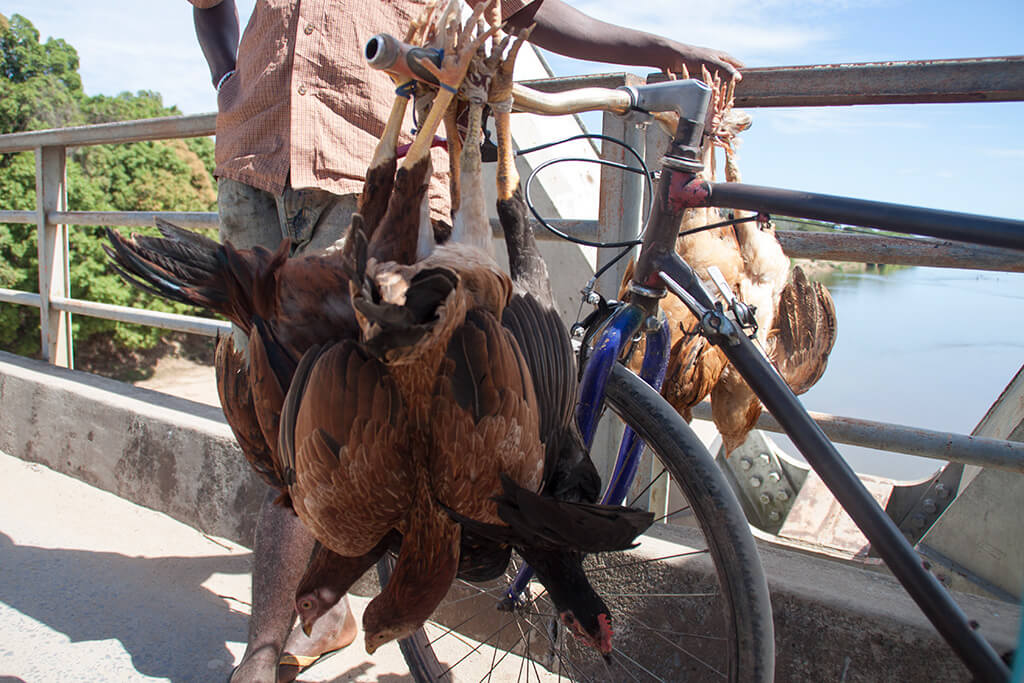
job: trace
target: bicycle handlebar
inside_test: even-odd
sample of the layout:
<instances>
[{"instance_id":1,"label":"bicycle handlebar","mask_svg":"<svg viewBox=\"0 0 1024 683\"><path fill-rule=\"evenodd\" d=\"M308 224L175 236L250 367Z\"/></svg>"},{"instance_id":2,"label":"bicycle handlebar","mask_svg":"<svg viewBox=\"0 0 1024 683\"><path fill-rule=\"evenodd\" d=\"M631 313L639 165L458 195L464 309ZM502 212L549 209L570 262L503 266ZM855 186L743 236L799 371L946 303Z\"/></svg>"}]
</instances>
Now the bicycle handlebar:
<instances>
[{"instance_id":1,"label":"bicycle handlebar","mask_svg":"<svg viewBox=\"0 0 1024 683\"><path fill-rule=\"evenodd\" d=\"M700 81L689 79L638 86L624 86L617 88L584 88L558 93L548 93L535 90L520 83L513 84L513 105L516 110L543 115L563 115L594 111L606 111L621 114L637 111L648 113L673 112L680 118L703 125L707 114L710 89ZM370 66L400 78L413 79L436 85L436 79L421 65L420 60L428 59L439 65L442 55L441 50L411 46L388 34L382 33L372 37L365 46L364 54Z\"/></svg>"}]
</instances>

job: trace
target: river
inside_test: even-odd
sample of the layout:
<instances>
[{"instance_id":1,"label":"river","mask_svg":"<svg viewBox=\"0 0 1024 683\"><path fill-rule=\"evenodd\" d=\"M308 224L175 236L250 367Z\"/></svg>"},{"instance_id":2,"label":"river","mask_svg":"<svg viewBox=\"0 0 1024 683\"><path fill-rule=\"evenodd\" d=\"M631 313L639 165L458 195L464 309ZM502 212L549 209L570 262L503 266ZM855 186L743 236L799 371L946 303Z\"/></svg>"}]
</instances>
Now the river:
<instances>
[{"instance_id":1,"label":"river","mask_svg":"<svg viewBox=\"0 0 1024 683\"><path fill-rule=\"evenodd\" d=\"M802 399L808 410L969 434L1024 362L1024 274L932 268L889 268L882 271L831 274L820 278L830 289L837 309L838 335L825 375ZM938 469L941 461L842 445L838 446L855 471L906 480L924 477ZM770 435L786 451L795 455L795 449L783 436Z\"/></svg>"}]
</instances>

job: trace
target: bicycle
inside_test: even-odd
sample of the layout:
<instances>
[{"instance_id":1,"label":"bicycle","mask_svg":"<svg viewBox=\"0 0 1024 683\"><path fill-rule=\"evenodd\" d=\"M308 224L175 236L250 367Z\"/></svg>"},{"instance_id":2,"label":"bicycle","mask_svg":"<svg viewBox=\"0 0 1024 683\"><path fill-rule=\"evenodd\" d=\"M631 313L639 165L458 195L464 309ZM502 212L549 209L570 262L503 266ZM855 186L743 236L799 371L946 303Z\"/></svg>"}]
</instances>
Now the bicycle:
<instances>
[{"instance_id":1,"label":"bicycle","mask_svg":"<svg viewBox=\"0 0 1024 683\"><path fill-rule=\"evenodd\" d=\"M589 445L607 406L627 427L604 501L631 504L650 494L652 483L667 472L686 502L687 525L658 525L628 559L590 557L586 566L598 592L615 599L617 650L609 662L564 638L539 586L531 584L528 569L490 586L457 585L430 627L400 644L416 680L449 680L452 670L471 661L487 678L503 662L532 674L586 680L670 680L722 678L733 681L770 681L773 674L773 629L767 584L742 511L716 464L687 424L657 393L668 358L668 325L658 316L659 300L668 293L679 297L700 322L700 333L719 346L870 541L874 549L978 681L1008 680L1008 669L918 557L749 336L749 310L735 298L726 307L712 297L691 268L673 250L684 210L706 206L777 214L1024 250L1024 222L732 183L713 183L699 178L711 89L695 79L597 92L596 88L562 98L517 92L516 107L540 113L572 113L599 108L620 112L675 112L679 121L661 169L626 303L614 302L588 318L581 353L581 385L577 420ZM622 573L601 581L627 565L640 583L662 580L694 587L639 597L622 590ZM468 602L488 604L493 615L486 626L469 627L472 617L458 624L449 610ZM646 336L646 349L639 377L618 362L636 336ZM706 537L706 549L665 552L661 541L690 542L698 531ZM711 646L702 630L713 625L724 634ZM662 473L639 466L648 453L661 464ZM494 626L496 602L510 611ZM713 563L713 569L690 567L695 557ZM653 610L645 599L671 601ZM720 582L713 595L704 590L710 581ZM669 663L660 646L674 645ZM457 649L441 649L448 640L457 641ZM384 582L389 572L385 563L380 572ZM656 623L640 624L642 615Z\"/></svg>"}]
</instances>

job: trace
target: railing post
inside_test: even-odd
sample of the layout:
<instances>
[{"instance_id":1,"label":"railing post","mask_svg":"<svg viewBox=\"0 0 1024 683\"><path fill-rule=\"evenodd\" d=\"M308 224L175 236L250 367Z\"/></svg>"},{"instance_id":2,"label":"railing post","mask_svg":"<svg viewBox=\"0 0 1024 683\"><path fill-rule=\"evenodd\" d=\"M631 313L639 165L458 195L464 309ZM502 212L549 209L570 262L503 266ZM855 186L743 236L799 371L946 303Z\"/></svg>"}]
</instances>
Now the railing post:
<instances>
[{"instance_id":1,"label":"railing post","mask_svg":"<svg viewBox=\"0 0 1024 683\"><path fill-rule=\"evenodd\" d=\"M644 196L642 176L602 165L601 169L597 241L618 242L636 238L641 228ZM591 450L591 456L604 482L608 480L616 458L618 446L623 434L623 425L615 420L602 420L595 434ZM643 157L645 148L645 131L627 116L604 113L601 133L623 141ZM617 298L620 286L629 257L624 257L603 274L597 284L597 290L609 298ZM635 159L620 146L602 141L601 158L634 166L638 165ZM601 268L620 253L622 249L597 249L596 268ZM633 84L632 77L627 75L626 84Z\"/></svg>"},{"instance_id":2,"label":"railing post","mask_svg":"<svg viewBox=\"0 0 1024 683\"><path fill-rule=\"evenodd\" d=\"M71 317L69 313L56 310L51 305L51 297L70 298L67 226L52 223L50 218L51 212L67 210L66 164L66 148L62 146L42 146L35 149L36 165L38 269L40 306L41 354L50 363L64 367L73 367L73 355Z\"/></svg>"},{"instance_id":3,"label":"railing post","mask_svg":"<svg viewBox=\"0 0 1024 683\"><path fill-rule=\"evenodd\" d=\"M604 242L618 242L636 238L641 230L644 199L644 180L641 175L602 165L600 187L598 240ZM629 117L605 112L603 116L602 131L605 135L619 139L634 149L640 156L644 157L646 142L646 126L638 125ZM629 257L620 260L600 278L596 289L607 297L616 298ZM601 158L637 167L637 161L620 146L603 141ZM619 254L622 249L598 249L596 264L599 269ZM644 83L639 77L627 75L626 84L630 85Z\"/></svg>"}]
</instances>

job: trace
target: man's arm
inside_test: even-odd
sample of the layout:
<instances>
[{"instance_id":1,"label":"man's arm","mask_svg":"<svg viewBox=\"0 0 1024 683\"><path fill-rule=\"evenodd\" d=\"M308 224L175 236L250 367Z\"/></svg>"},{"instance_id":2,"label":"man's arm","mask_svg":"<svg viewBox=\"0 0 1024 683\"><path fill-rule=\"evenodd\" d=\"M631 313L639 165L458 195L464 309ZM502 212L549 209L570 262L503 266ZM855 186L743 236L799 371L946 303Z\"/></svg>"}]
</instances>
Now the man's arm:
<instances>
[{"instance_id":1,"label":"man's arm","mask_svg":"<svg viewBox=\"0 0 1024 683\"><path fill-rule=\"evenodd\" d=\"M219 85L223 77L235 68L239 36L239 21L235 0L224 0L211 6L210 1L194 0L194 21L197 37L204 55L208 63L214 85Z\"/></svg>"},{"instance_id":2,"label":"man's arm","mask_svg":"<svg viewBox=\"0 0 1024 683\"><path fill-rule=\"evenodd\" d=\"M677 73L681 72L684 64L692 76L699 76L703 64L713 73L717 68L724 76L733 75L739 78L738 68L743 66L739 60L719 50L688 45L660 36L599 21L566 4L563 0L536 0L509 18L507 24L520 30L535 22L536 26L529 41L553 52L578 59L634 66L647 66Z\"/></svg>"}]
</instances>

